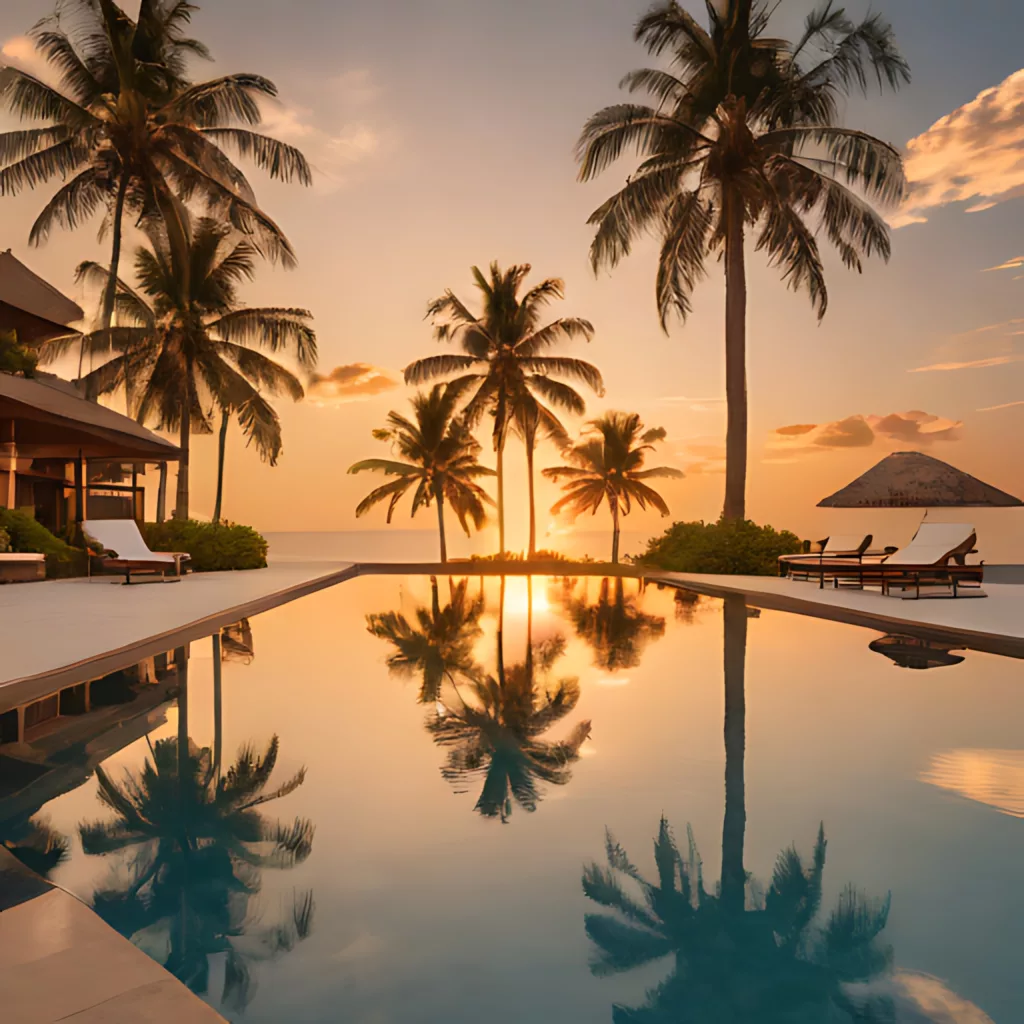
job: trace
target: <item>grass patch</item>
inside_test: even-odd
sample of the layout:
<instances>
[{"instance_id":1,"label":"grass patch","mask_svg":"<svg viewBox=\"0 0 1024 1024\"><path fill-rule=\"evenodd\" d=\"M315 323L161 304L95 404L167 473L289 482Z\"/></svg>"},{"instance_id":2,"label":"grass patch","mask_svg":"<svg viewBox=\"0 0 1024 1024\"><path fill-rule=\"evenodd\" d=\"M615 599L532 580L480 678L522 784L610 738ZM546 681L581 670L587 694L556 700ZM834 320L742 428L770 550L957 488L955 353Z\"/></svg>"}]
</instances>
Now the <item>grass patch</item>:
<instances>
[{"instance_id":1,"label":"grass patch","mask_svg":"<svg viewBox=\"0 0 1024 1024\"><path fill-rule=\"evenodd\" d=\"M193 520L169 520L162 523L145 523L142 529L146 542L153 551L187 552L191 556L190 569L199 572L256 569L266 567L267 542L263 536L251 527L226 522L210 523Z\"/></svg>"},{"instance_id":2,"label":"grass patch","mask_svg":"<svg viewBox=\"0 0 1024 1024\"><path fill-rule=\"evenodd\" d=\"M636 559L637 563L672 571L707 574L748 575L778 575L778 559L780 555L798 553L803 550L803 541L791 531L778 531L770 526L760 526L749 520L720 520L711 524L700 521L674 523L662 536L649 540L646 551Z\"/></svg>"}]
</instances>

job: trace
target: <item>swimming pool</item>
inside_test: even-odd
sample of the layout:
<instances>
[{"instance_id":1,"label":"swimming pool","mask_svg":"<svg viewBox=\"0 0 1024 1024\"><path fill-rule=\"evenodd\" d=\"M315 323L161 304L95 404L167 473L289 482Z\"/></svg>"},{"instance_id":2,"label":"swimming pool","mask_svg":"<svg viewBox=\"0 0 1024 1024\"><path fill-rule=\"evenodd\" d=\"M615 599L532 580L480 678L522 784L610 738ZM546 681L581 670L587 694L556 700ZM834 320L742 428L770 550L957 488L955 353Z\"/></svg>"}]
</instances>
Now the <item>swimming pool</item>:
<instances>
[{"instance_id":1,"label":"swimming pool","mask_svg":"<svg viewBox=\"0 0 1024 1024\"><path fill-rule=\"evenodd\" d=\"M68 848L49 873L233 1020L260 1022L779 1021L1015 1021L1024 1019L1020 972L1024 925L1018 880L1024 839L1024 698L1019 661L782 613L620 581L541 579L361 578L260 615L227 635L178 652L188 700L161 704L124 726L126 742L85 779L38 808L30 820Z\"/></svg>"}]
</instances>

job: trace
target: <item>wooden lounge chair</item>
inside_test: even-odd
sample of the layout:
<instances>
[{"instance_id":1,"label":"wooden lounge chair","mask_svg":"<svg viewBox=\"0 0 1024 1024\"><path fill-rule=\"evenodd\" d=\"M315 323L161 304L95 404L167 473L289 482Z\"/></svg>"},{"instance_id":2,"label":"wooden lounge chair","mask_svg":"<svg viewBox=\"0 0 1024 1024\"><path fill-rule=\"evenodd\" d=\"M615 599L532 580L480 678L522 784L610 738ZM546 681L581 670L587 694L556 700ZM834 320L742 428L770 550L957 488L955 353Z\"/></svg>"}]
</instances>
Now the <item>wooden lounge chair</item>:
<instances>
[{"instance_id":1,"label":"wooden lounge chair","mask_svg":"<svg viewBox=\"0 0 1024 1024\"><path fill-rule=\"evenodd\" d=\"M164 581L179 581L184 571L184 563L190 559L189 553L177 552L154 552L149 549L135 521L131 519L117 520L90 520L83 522L82 527L87 537L102 549L102 567L124 573L124 584L132 583L132 573L160 575Z\"/></svg>"},{"instance_id":2,"label":"wooden lounge chair","mask_svg":"<svg viewBox=\"0 0 1024 1024\"><path fill-rule=\"evenodd\" d=\"M813 553L779 556L779 574L796 579L810 579L808 575L803 572L801 566L805 564L820 565L826 560L833 560L837 558L860 561L868 551L873 539L871 534L865 535L837 535L831 536L822 541L820 551Z\"/></svg>"},{"instance_id":3,"label":"wooden lounge chair","mask_svg":"<svg viewBox=\"0 0 1024 1024\"><path fill-rule=\"evenodd\" d=\"M966 524L923 522L908 545L876 561L840 559L801 562L796 565L796 578L830 580L834 586L878 586L886 596L895 590L903 596L922 597L922 585L949 588L952 597L958 597L962 588L974 589L982 597L983 564L966 565L966 556L975 552L976 532L974 527Z\"/></svg>"}]
</instances>

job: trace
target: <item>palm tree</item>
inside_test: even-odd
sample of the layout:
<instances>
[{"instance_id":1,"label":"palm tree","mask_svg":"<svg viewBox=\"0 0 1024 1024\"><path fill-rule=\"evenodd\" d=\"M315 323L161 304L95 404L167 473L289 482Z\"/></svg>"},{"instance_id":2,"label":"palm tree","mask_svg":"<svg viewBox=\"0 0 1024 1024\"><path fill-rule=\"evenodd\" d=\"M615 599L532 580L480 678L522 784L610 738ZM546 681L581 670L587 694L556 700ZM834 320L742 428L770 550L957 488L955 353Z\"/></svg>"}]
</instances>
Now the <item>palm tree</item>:
<instances>
[{"instance_id":1,"label":"palm tree","mask_svg":"<svg viewBox=\"0 0 1024 1024\"><path fill-rule=\"evenodd\" d=\"M436 502L442 562L448 561L444 520L444 501L451 506L466 534L470 535L470 520L478 531L485 521L485 504L494 504L476 480L495 473L477 461L481 446L473 437L464 419L456 412L463 388L457 384L437 384L427 394L419 393L411 400L414 416L413 421L393 410L388 415L388 426L373 432L375 439L391 442L394 450L404 460L370 459L354 463L347 472L377 471L396 479L373 490L357 505L356 514L358 518L385 500L389 500L386 522L390 523L397 504L415 484L411 514Z\"/></svg>"},{"instance_id":2,"label":"palm tree","mask_svg":"<svg viewBox=\"0 0 1024 1024\"><path fill-rule=\"evenodd\" d=\"M297 375L259 349L290 356L304 371L316 365L316 339L307 309L242 306L237 293L238 284L253 277L257 253L251 242L233 235L231 229L208 218L199 219L194 226L185 217L185 249L178 248L159 221L147 223L150 246L135 250L135 271L139 290L117 281L118 326L109 332L101 329L86 336L83 345L92 351L106 352L109 340L120 354L85 377L86 387L96 393L111 393L124 386L132 413L141 422L151 421L161 429L178 430L182 455L179 465L175 516L181 520L189 517L189 460L191 434L211 432L209 409L215 404L232 412L262 458L274 466L282 450L279 417L263 393L285 394L298 401L305 392ZM93 262L85 262L78 268L81 279L106 283L110 272ZM59 339L43 350L50 359L67 348L67 339Z\"/></svg>"},{"instance_id":3,"label":"palm tree","mask_svg":"<svg viewBox=\"0 0 1024 1024\"><path fill-rule=\"evenodd\" d=\"M552 684L547 680L555 661L564 653L564 644L533 645L532 634L532 590L528 590L526 660L506 668L503 649L505 580L502 576L497 639L497 674L477 674L467 680L466 691L471 701L465 699L462 688L457 688L459 703L454 706L440 704L427 726L437 744L451 749L442 776L458 787L483 774L484 782L474 810L486 817L508 821L515 801L528 812L534 811L543 796L537 782L563 786L571 779L571 768L591 730L590 721L581 721L565 740L551 741L541 738L552 726L574 710L581 694L577 678L564 678Z\"/></svg>"},{"instance_id":4,"label":"palm tree","mask_svg":"<svg viewBox=\"0 0 1024 1024\"><path fill-rule=\"evenodd\" d=\"M39 876L48 877L50 872L68 858L70 847L68 838L51 827L46 817L26 816L19 814L13 818L0 822L0 845Z\"/></svg>"},{"instance_id":5,"label":"palm tree","mask_svg":"<svg viewBox=\"0 0 1024 1024\"><path fill-rule=\"evenodd\" d=\"M91 856L131 850L126 883L96 891L92 903L101 917L148 952L197 993L207 992L210 955L227 954L223 1001L243 1007L251 992L250 962L286 951L310 932L313 912L312 894L301 894L285 920L269 923L250 910L250 900L259 890L261 869L286 869L302 862L312 850L313 823L297 817L291 825L266 819L259 808L294 791L305 780L304 768L275 789L267 791L280 749L275 735L261 755L251 746L243 746L226 773L219 773L208 748L198 748L187 738L187 702L183 710L179 697L179 723L185 722L185 736L157 741L140 772L128 772L119 784L100 766L96 771L99 801L115 813L114 819L82 824L79 831L84 852Z\"/></svg>"},{"instance_id":6,"label":"palm tree","mask_svg":"<svg viewBox=\"0 0 1024 1024\"><path fill-rule=\"evenodd\" d=\"M724 256L726 283L727 468L724 517L744 519L747 430L745 358L746 278L744 251L748 228L791 288L807 290L820 319L826 311L827 293L817 235L823 233L848 267L861 271L862 259L877 253L888 260L890 245L887 226L870 203L897 203L905 187L899 151L870 135L838 126L840 100L856 88L866 92L870 78L895 89L910 80L908 64L897 50L890 25L876 13L855 26L832 0L825 0L807 19L804 30L795 44L767 33L775 7L752 0L724 0L706 4L710 25L706 31L676 0L662 0L636 24L635 37L654 57L669 52L672 70L650 68L627 73L621 86L651 95L652 105L624 103L604 108L587 121L577 145L581 181L593 179L633 147L643 160L621 189L592 214L589 222L597 227L590 253L594 269L616 266L637 239L652 231L662 238L655 293L663 329L674 311L684 321L690 309L692 293L711 255Z\"/></svg>"},{"instance_id":7,"label":"palm tree","mask_svg":"<svg viewBox=\"0 0 1024 1024\"><path fill-rule=\"evenodd\" d=\"M623 579L619 577L614 582L614 597L611 592L611 581L608 577L601 580L598 601L592 605L583 598L576 598L571 588L565 592L566 610L579 636L587 641L593 650L596 666L611 672L639 665L643 650L650 641L663 635L666 627L665 618L643 612L635 597L626 598Z\"/></svg>"},{"instance_id":8,"label":"palm tree","mask_svg":"<svg viewBox=\"0 0 1024 1024\"><path fill-rule=\"evenodd\" d=\"M609 505L613 526L612 562L617 564L619 553L620 516L628 515L635 501L643 511L649 504L666 517L670 512L663 498L643 481L653 478L680 478L684 475L679 470L668 467L643 468L647 451L653 450L654 443L665 438L664 428L645 430L638 415L611 411L587 424L592 436L586 436L564 453L570 465L545 468L542 473L552 480L564 480L563 490L567 493L551 508L554 515L566 507L574 517L586 511L595 514L605 502Z\"/></svg>"},{"instance_id":9,"label":"palm tree","mask_svg":"<svg viewBox=\"0 0 1024 1024\"><path fill-rule=\"evenodd\" d=\"M104 206L109 213L111 232L110 278L102 303L102 328L110 328L126 210L136 217L162 216L171 234L185 235L175 197L203 200L210 214L223 218L250 236L263 254L294 266L294 253L279 227L259 208L249 182L225 151L226 146L279 180L312 184L309 165L297 149L251 130L262 122L258 98L277 96L275 84L260 76L243 72L192 84L186 77L188 58L211 56L203 44L184 35L195 7L184 0L143 0L135 23L111 0L70 0L74 17L45 19L32 31L33 42L61 78L56 89L28 73L9 66L0 71L0 99L23 121L47 121L47 125L0 134L0 195L13 195L58 177L64 181L30 229L30 243L42 245L55 225L73 230Z\"/></svg>"},{"instance_id":10,"label":"palm tree","mask_svg":"<svg viewBox=\"0 0 1024 1024\"><path fill-rule=\"evenodd\" d=\"M497 456L498 514L500 555L505 555L504 484L504 451L509 428L517 422L525 435L531 500L529 551L533 555L536 544L535 513L533 507L533 446L540 425L557 437L565 431L551 407L582 416L586 404L575 389L556 377L583 382L598 394L604 393L601 374L594 366L576 358L544 355L553 345L579 338L590 341L594 329L588 321L574 317L560 318L540 327L541 312L550 301L564 299L564 282L555 278L546 279L520 296L520 287L532 268L527 264L511 266L504 271L493 261L489 279L475 266L470 269L482 298L482 313L476 317L450 289L428 306L436 340L458 342L463 354L445 354L418 360L405 368L405 382L414 384L457 373L459 386L473 389L465 411L467 421L474 426L486 411L493 415L493 446Z\"/></svg>"},{"instance_id":11,"label":"palm tree","mask_svg":"<svg viewBox=\"0 0 1024 1024\"><path fill-rule=\"evenodd\" d=\"M475 678L481 673L473 655L473 644L483 631L478 622L484 606L482 597L472 598L468 596L468 578L455 583L449 578L449 602L442 608L440 604L437 577L431 577L432 602L430 608L416 608L414 625L400 612L387 612L367 615L367 629L371 634L390 643L395 650L387 659L387 667L393 674L409 676L417 673L420 677L419 702L431 705L440 699L445 679L455 682L457 678Z\"/></svg>"}]
</instances>

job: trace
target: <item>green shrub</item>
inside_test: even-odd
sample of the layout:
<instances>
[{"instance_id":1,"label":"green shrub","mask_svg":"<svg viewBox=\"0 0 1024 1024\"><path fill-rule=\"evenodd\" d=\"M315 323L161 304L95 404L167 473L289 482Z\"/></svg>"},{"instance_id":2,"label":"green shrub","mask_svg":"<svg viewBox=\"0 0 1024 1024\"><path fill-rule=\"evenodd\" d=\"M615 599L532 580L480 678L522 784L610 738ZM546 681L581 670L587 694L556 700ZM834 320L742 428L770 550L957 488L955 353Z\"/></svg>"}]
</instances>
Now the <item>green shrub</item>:
<instances>
[{"instance_id":1,"label":"green shrub","mask_svg":"<svg viewBox=\"0 0 1024 1024\"><path fill-rule=\"evenodd\" d=\"M673 571L711 574L774 575L778 573L778 556L785 554L799 553L803 548L802 540L790 531L777 531L770 526L760 526L748 520L720 520L716 523L694 522L676 522L662 536L649 540L647 549L636 561L642 564Z\"/></svg>"},{"instance_id":2,"label":"green shrub","mask_svg":"<svg viewBox=\"0 0 1024 1024\"><path fill-rule=\"evenodd\" d=\"M10 551L10 536L5 529L0 528L0 553L5 553Z\"/></svg>"},{"instance_id":3,"label":"green shrub","mask_svg":"<svg viewBox=\"0 0 1024 1024\"><path fill-rule=\"evenodd\" d=\"M539 548L530 560L525 553L508 551L503 556L497 553L486 555L474 554L470 556L470 562L522 562L526 561L549 562L585 563L594 561L589 556L575 557L559 552Z\"/></svg>"},{"instance_id":4,"label":"green shrub","mask_svg":"<svg viewBox=\"0 0 1024 1024\"><path fill-rule=\"evenodd\" d=\"M15 374L20 373L27 377L33 377L38 360L36 353L18 343L16 331L0 331L0 372Z\"/></svg>"},{"instance_id":5,"label":"green shrub","mask_svg":"<svg viewBox=\"0 0 1024 1024\"><path fill-rule=\"evenodd\" d=\"M86 570L85 552L79 548L73 547L54 535L25 511L0 508L0 531L7 535L10 552L39 553L46 555L46 570L49 577L61 577L73 575L84 575Z\"/></svg>"},{"instance_id":6,"label":"green shrub","mask_svg":"<svg viewBox=\"0 0 1024 1024\"><path fill-rule=\"evenodd\" d=\"M198 572L266 568L267 540L251 527L224 522L210 523L193 520L169 520L162 523L145 523L142 532L151 550L186 552L191 556L190 568Z\"/></svg>"}]
</instances>

